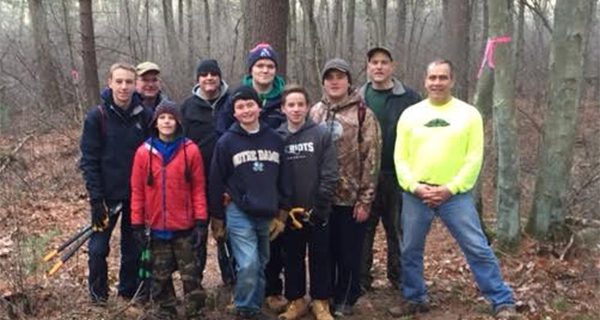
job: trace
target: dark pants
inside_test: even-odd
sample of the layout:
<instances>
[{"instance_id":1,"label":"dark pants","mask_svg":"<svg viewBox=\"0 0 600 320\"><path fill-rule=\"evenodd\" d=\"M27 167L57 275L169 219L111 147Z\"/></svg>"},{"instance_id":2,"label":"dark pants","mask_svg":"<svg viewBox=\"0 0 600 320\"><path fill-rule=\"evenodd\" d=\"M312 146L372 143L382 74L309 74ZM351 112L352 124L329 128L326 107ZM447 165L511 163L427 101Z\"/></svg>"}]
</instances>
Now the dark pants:
<instances>
[{"instance_id":1,"label":"dark pants","mask_svg":"<svg viewBox=\"0 0 600 320\"><path fill-rule=\"evenodd\" d=\"M347 206L333 206L329 224L330 228L330 237L332 265L333 296L335 305L345 305L354 306L360 295L360 287L359 283L360 265L362 249L366 227L366 222L361 223L357 223L353 217L353 207Z\"/></svg>"},{"instance_id":2,"label":"dark pants","mask_svg":"<svg viewBox=\"0 0 600 320\"><path fill-rule=\"evenodd\" d=\"M136 291L138 284L138 270L140 249L133 238L130 217L130 203L128 199L122 201L106 201L107 206L111 207L116 205L119 202L123 203L121 226L121 240L120 245L121 255L118 290L118 295L128 298L132 298ZM101 232L94 232L91 237L88 244L89 248L88 259L89 272L88 281L90 295L93 301L102 301L107 299L109 291L108 282L108 270L106 258L109 254L110 248L109 244L112 232L118 219L118 215L110 218L109 227Z\"/></svg>"},{"instance_id":3,"label":"dark pants","mask_svg":"<svg viewBox=\"0 0 600 320\"><path fill-rule=\"evenodd\" d=\"M228 241L223 242L218 242L217 245L218 263L220 270L223 284L228 285L233 285L235 282L235 276L234 272L235 268L235 261L231 252L231 247ZM200 277L200 281L202 281L207 259L207 252L208 234L207 232L204 240L204 244L201 249L197 252L197 256L199 265ZM225 246L226 246L229 253L229 258L227 254Z\"/></svg>"},{"instance_id":4,"label":"dark pants","mask_svg":"<svg viewBox=\"0 0 600 320\"><path fill-rule=\"evenodd\" d=\"M399 242L401 231L399 227L399 219L401 212L401 195L397 180L394 175L380 174L377 189L376 197L371 210L371 214L366 226L366 231L361 264L361 286L367 289L371 287L373 280L371 272L373 261L373 246L377 225L381 219L385 231L387 247L387 278L394 287L400 288L400 253Z\"/></svg>"},{"instance_id":5,"label":"dark pants","mask_svg":"<svg viewBox=\"0 0 600 320\"><path fill-rule=\"evenodd\" d=\"M322 300L329 299L331 291L331 268L329 252L329 226L311 226L305 225L303 229L297 230L288 228L283 235L283 244L285 247L285 267L284 271L285 277L285 297L289 301L301 298L306 294L306 271L305 260L307 244L309 253L310 291L310 295L313 300Z\"/></svg>"},{"instance_id":6,"label":"dark pants","mask_svg":"<svg viewBox=\"0 0 600 320\"><path fill-rule=\"evenodd\" d=\"M270 258L266 266L265 271L266 283L265 296L268 297L268 296L281 295L283 291L283 282L281 278L281 275L283 271L284 263L284 253L283 251L284 249L282 236L281 235L274 240L270 242Z\"/></svg>"},{"instance_id":7,"label":"dark pants","mask_svg":"<svg viewBox=\"0 0 600 320\"><path fill-rule=\"evenodd\" d=\"M187 319L201 318L201 309L204 305L205 299L205 295L201 286L201 280L198 276L199 272L199 267L196 254L194 252L191 234L174 237L169 240L152 239L151 247L152 267L153 279L151 293L152 300L157 303L159 310L159 315L164 319L177 318L177 300L172 288L173 288L172 278L171 274L173 269L178 269L180 273L184 292L184 306Z\"/></svg>"}]
</instances>

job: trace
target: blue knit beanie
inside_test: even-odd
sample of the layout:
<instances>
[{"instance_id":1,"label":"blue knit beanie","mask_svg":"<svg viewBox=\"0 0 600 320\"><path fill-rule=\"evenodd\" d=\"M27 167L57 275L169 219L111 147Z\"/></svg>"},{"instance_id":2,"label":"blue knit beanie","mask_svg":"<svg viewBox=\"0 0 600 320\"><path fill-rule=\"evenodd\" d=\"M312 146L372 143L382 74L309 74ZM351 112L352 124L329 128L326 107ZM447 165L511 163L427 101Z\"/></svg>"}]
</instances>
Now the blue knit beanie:
<instances>
[{"instance_id":1,"label":"blue knit beanie","mask_svg":"<svg viewBox=\"0 0 600 320\"><path fill-rule=\"evenodd\" d=\"M269 59L273 61L277 68L278 62L277 54L275 51L268 43L258 43L253 49L251 49L247 57L247 64L248 72L251 72L252 67L258 60L263 59Z\"/></svg>"}]
</instances>

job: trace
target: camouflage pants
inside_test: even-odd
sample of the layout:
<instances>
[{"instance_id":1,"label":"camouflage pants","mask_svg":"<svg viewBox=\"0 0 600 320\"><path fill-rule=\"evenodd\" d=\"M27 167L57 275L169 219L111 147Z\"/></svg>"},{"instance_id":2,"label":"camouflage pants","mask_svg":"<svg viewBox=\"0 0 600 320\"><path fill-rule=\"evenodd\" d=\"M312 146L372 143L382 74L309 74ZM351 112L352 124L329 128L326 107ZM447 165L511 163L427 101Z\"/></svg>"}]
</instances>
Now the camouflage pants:
<instances>
[{"instance_id":1,"label":"camouflage pants","mask_svg":"<svg viewBox=\"0 0 600 320\"><path fill-rule=\"evenodd\" d=\"M172 288L172 281L171 272L176 269L179 270L183 284L185 313L188 319L201 319L201 311L205 302L205 294L202 288L201 283L199 266L194 248L193 250L191 235L186 236L179 236L169 240L152 239L151 247L152 265L152 283L151 294L152 302L158 304L158 314L161 319L177 319L177 314L176 307L177 301Z\"/></svg>"}]
</instances>

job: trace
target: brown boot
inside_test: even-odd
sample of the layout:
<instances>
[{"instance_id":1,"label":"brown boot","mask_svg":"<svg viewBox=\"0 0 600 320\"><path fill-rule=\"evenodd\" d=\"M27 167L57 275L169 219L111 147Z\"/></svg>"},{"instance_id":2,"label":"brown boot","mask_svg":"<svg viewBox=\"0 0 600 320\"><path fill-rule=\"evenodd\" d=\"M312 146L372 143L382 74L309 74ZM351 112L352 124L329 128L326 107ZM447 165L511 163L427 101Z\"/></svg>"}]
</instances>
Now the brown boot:
<instances>
[{"instance_id":1,"label":"brown boot","mask_svg":"<svg viewBox=\"0 0 600 320\"><path fill-rule=\"evenodd\" d=\"M304 298L302 298L291 301L286 310L286 311L278 316L278 319L283 320L292 320L300 318L305 315L308 311L308 306Z\"/></svg>"},{"instance_id":2,"label":"brown boot","mask_svg":"<svg viewBox=\"0 0 600 320\"><path fill-rule=\"evenodd\" d=\"M270 296L266 297L266 303L268 308L272 311L276 313L279 313L284 311L286 307L287 303L287 302L283 296L279 295L272 295L274 296Z\"/></svg>"},{"instance_id":3,"label":"brown boot","mask_svg":"<svg viewBox=\"0 0 600 320\"><path fill-rule=\"evenodd\" d=\"M334 319L330 312L328 300L313 300L311 306L312 313L314 314L316 320L332 320Z\"/></svg>"}]
</instances>

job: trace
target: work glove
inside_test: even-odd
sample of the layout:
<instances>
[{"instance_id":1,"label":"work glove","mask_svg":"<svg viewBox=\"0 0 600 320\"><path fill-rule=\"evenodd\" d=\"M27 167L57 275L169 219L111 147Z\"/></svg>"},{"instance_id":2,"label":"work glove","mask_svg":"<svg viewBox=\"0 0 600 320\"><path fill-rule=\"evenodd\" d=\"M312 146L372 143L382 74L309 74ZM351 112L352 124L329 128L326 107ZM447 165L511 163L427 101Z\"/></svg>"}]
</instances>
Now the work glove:
<instances>
[{"instance_id":1,"label":"work glove","mask_svg":"<svg viewBox=\"0 0 600 320\"><path fill-rule=\"evenodd\" d=\"M288 215L288 211L282 210L280 210L279 213L278 217L274 218L271 222L269 226L269 237L270 241L272 241L276 239L285 229L285 222L286 220Z\"/></svg>"},{"instance_id":2,"label":"work glove","mask_svg":"<svg viewBox=\"0 0 600 320\"><path fill-rule=\"evenodd\" d=\"M213 238L218 242L224 242L226 237L224 221L221 219L215 218L211 218L210 221L211 230Z\"/></svg>"},{"instance_id":3,"label":"work glove","mask_svg":"<svg viewBox=\"0 0 600 320\"><path fill-rule=\"evenodd\" d=\"M195 227L192 232L192 244L195 251L199 251L206 243L208 232L207 221L203 220L198 220Z\"/></svg>"},{"instance_id":4,"label":"work glove","mask_svg":"<svg viewBox=\"0 0 600 320\"><path fill-rule=\"evenodd\" d=\"M144 247L147 241L147 236L145 230L145 226L143 225L132 225L132 232L133 238L137 247L141 249L142 248Z\"/></svg>"},{"instance_id":5,"label":"work glove","mask_svg":"<svg viewBox=\"0 0 600 320\"><path fill-rule=\"evenodd\" d=\"M107 210L104 204L104 201L100 200L91 200L90 204L91 206L92 230L95 232L100 232L104 230L108 227L109 223L109 219Z\"/></svg>"}]
</instances>

